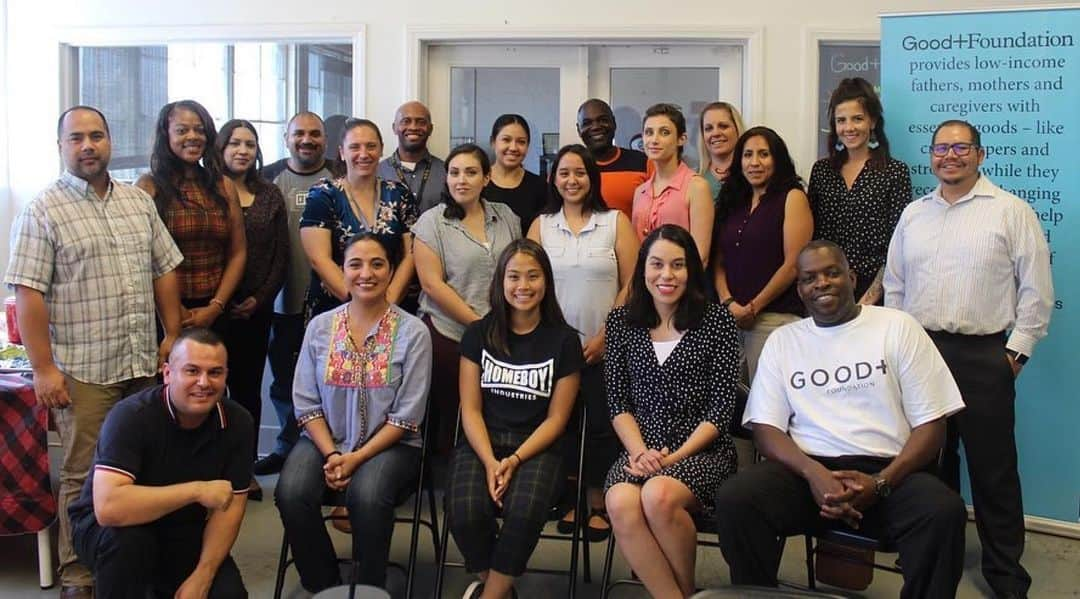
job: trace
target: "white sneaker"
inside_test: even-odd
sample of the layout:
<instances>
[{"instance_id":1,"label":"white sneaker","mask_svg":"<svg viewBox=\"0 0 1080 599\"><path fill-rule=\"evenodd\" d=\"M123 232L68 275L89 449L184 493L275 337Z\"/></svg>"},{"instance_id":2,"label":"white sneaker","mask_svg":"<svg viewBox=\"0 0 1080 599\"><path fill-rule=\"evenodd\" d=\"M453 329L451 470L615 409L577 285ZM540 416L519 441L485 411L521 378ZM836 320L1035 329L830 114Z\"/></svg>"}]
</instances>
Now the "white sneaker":
<instances>
[{"instance_id":1,"label":"white sneaker","mask_svg":"<svg viewBox=\"0 0 1080 599\"><path fill-rule=\"evenodd\" d=\"M476 580L468 585L461 599L478 599L481 595L483 591L484 585L482 581Z\"/></svg>"}]
</instances>

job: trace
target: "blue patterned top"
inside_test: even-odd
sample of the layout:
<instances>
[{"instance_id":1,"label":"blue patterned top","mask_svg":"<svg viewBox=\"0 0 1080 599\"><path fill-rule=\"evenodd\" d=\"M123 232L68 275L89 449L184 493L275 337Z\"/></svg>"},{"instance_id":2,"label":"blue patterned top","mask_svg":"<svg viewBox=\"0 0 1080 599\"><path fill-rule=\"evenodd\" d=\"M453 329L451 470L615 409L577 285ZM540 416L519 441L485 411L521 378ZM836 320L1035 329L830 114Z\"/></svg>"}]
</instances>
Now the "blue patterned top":
<instances>
[{"instance_id":1,"label":"blue patterned top","mask_svg":"<svg viewBox=\"0 0 1080 599\"><path fill-rule=\"evenodd\" d=\"M342 178L332 180L323 178L309 190L299 228L318 227L330 230L332 258L337 265L343 265L345 248L353 236L367 230L394 243L400 243L404 234L409 233L418 216L417 205L414 197L407 187L400 183L383 179L376 179L379 192L374 223L367 223L365 218L353 210L345 190L346 180ZM325 290L316 272L312 270L310 283L305 300L305 321L309 321L315 316L341 304L339 300Z\"/></svg>"}]
</instances>

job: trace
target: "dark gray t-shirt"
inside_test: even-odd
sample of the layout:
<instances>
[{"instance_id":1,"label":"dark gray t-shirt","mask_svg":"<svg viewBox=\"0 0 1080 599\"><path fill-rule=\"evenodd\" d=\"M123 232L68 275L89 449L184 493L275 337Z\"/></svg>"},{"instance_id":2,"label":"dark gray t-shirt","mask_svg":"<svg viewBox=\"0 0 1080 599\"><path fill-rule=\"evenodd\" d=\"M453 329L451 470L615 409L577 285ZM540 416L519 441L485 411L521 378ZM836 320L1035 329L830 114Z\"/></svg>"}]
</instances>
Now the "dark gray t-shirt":
<instances>
[{"instance_id":1,"label":"dark gray t-shirt","mask_svg":"<svg viewBox=\"0 0 1080 599\"><path fill-rule=\"evenodd\" d=\"M293 315L302 314L305 291L310 282L311 267L300 241L299 232L299 222L304 211L308 192L313 185L323 178L332 178L336 175L328 168L329 163L319 170L308 174L297 173L289 168L285 158L264 168L261 174L280 189L284 197L287 211L290 245L290 255L288 271L284 284L275 301L274 312L281 314Z\"/></svg>"},{"instance_id":2,"label":"dark gray t-shirt","mask_svg":"<svg viewBox=\"0 0 1080 599\"><path fill-rule=\"evenodd\" d=\"M446 170L444 162L440 159L429 154L424 159L410 167L399 162L395 154L379 162L377 175L381 178L392 181L397 181L407 186L416 198L418 205L418 214L422 213L441 202L441 195L446 186Z\"/></svg>"}]
</instances>

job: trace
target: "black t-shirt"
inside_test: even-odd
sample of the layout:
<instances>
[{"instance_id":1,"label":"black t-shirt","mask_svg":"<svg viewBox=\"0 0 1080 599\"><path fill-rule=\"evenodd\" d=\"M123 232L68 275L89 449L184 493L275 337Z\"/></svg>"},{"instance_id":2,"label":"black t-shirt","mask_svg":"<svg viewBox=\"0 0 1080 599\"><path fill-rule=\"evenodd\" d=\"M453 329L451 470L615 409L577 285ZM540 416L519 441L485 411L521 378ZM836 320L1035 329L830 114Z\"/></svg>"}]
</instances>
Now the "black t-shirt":
<instances>
[{"instance_id":1,"label":"black t-shirt","mask_svg":"<svg viewBox=\"0 0 1080 599\"><path fill-rule=\"evenodd\" d=\"M93 465L80 496L69 508L71 519L76 521L88 516L93 517L93 474L99 468L130 476L138 486L163 486L194 481L229 480L235 493L246 493L252 474L251 448L254 441L253 421L249 413L237 403L225 398L198 428L184 430L174 419L172 406L166 400L163 386L155 386L120 401L108 414L100 432ZM207 515L206 508L194 502L162 517L155 524L170 526L203 526Z\"/></svg>"},{"instance_id":2,"label":"black t-shirt","mask_svg":"<svg viewBox=\"0 0 1080 599\"><path fill-rule=\"evenodd\" d=\"M515 188L507 188L499 187L492 181L484 188L482 196L489 201L502 203L508 205L521 220L523 235L527 233L531 224L546 204L548 192L547 185L543 178L526 170L520 184Z\"/></svg>"},{"instance_id":3,"label":"black t-shirt","mask_svg":"<svg viewBox=\"0 0 1080 599\"><path fill-rule=\"evenodd\" d=\"M484 420L489 430L506 430L529 433L545 420L556 381L578 371L585 365L579 335L568 326L549 326L542 324L526 335L509 334L509 356L488 346L484 334L494 317L488 316L468 326L460 342L462 356L481 366L481 384Z\"/></svg>"}]
</instances>

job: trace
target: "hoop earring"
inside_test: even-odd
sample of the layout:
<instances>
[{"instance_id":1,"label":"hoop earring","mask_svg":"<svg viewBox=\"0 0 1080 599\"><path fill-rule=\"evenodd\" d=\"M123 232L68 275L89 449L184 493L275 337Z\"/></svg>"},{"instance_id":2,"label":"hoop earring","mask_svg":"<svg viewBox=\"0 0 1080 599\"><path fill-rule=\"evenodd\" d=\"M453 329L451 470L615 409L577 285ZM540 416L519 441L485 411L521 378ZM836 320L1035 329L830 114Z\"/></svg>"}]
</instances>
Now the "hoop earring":
<instances>
[{"instance_id":1,"label":"hoop earring","mask_svg":"<svg viewBox=\"0 0 1080 599\"><path fill-rule=\"evenodd\" d=\"M867 144L868 148L872 150L876 149L880 146L880 142L876 139L876 135L872 132L869 140Z\"/></svg>"},{"instance_id":2,"label":"hoop earring","mask_svg":"<svg viewBox=\"0 0 1080 599\"><path fill-rule=\"evenodd\" d=\"M838 152L843 151L845 146L844 145L844 144L838 141L834 146L834 149Z\"/></svg>"}]
</instances>

